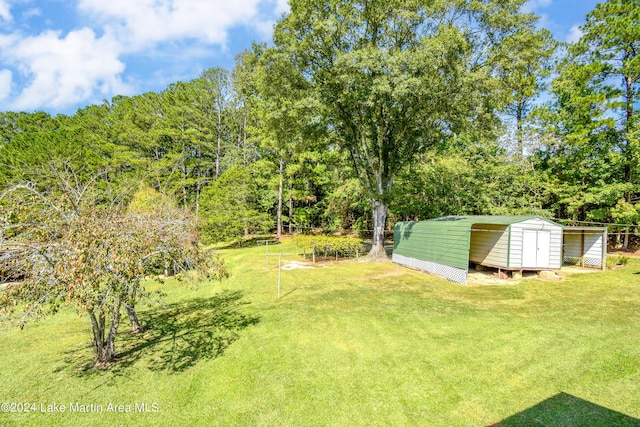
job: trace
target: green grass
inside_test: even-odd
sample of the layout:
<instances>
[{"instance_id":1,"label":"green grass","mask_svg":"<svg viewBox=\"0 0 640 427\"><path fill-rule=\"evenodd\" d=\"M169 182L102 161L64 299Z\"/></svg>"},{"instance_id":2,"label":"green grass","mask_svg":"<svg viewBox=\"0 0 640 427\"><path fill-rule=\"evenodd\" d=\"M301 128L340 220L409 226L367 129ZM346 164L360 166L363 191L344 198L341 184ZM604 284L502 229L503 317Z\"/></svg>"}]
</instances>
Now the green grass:
<instances>
[{"instance_id":1,"label":"green grass","mask_svg":"<svg viewBox=\"0 0 640 427\"><path fill-rule=\"evenodd\" d=\"M277 258L270 258L270 270L265 272L264 247L224 250L232 275L228 281L202 284L197 290L176 282L166 282L163 302L140 307L140 318L151 327L142 338L129 335L125 324L117 346L124 359L112 370L87 370L91 357L87 322L69 310L26 329L0 333L0 401L37 403L37 413L19 414L0 413L0 425L234 425L263 426L432 425L436 426L537 425L640 425L640 260L630 259L626 267L607 272L573 275L560 282L529 280L517 285L465 287L388 263L367 264L352 261L282 272L282 297L277 300ZM69 402L102 405L105 412L109 403L131 406L132 413L69 413ZM66 413L41 413L39 404L66 404ZM135 412L134 403L157 404L158 412ZM273 253L295 251L291 245L284 244L268 248Z\"/></svg>"}]
</instances>

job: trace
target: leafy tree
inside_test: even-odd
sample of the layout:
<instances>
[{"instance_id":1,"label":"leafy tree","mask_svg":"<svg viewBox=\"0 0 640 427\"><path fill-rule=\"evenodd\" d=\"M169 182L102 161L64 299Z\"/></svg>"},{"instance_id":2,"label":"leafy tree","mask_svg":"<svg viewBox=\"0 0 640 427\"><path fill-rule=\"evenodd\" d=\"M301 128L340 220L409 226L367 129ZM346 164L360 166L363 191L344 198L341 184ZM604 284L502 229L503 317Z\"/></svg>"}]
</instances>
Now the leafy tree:
<instances>
[{"instance_id":1,"label":"leafy tree","mask_svg":"<svg viewBox=\"0 0 640 427\"><path fill-rule=\"evenodd\" d=\"M256 112L258 116L260 127L259 135L264 153L273 157L277 167L277 176L278 194L276 214L276 235L280 239L283 228L283 206L286 174L286 170L297 152L303 151L302 142L302 130L313 106L305 95L308 82L296 70L283 52L276 49L266 49L261 53L258 65L254 71L254 81L258 96L256 104Z\"/></svg>"},{"instance_id":2,"label":"leafy tree","mask_svg":"<svg viewBox=\"0 0 640 427\"><path fill-rule=\"evenodd\" d=\"M272 218L259 207L258 187L250 169L239 166L234 166L221 175L220 178L205 188L202 195L203 232L206 238L211 241L220 241L226 239L247 236L252 233L268 231L273 225Z\"/></svg>"},{"instance_id":3,"label":"leafy tree","mask_svg":"<svg viewBox=\"0 0 640 427\"><path fill-rule=\"evenodd\" d=\"M495 46L497 76L503 91L505 105L502 111L515 122L516 153L521 160L524 156L525 124L537 97L546 87L546 79L552 73L552 58L556 48L556 44L548 30L540 30L538 31L522 31L511 34L503 39L501 43Z\"/></svg>"},{"instance_id":4,"label":"leafy tree","mask_svg":"<svg viewBox=\"0 0 640 427\"><path fill-rule=\"evenodd\" d=\"M115 341L120 322L122 308L134 307L141 299L149 295L141 282L146 276L155 271L155 266L160 259L169 259L177 265L186 265L195 268L196 264L206 262L198 249L193 231L189 231L188 223L182 219L175 219L170 222L146 216L121 216L99 211L84 211L62 228L55 229L59 237L25 242L20 239L10 244L21 245L21 254L27 261L26 278L21 282L9 284L0 297L0 309L23 325L28 319L56 313L60 306L69 305L89 318L97 363L110 363L116 358ZM214 274L224 277L225 273L219 263L213 267Z\"/></svg>"},{"instance_id":5,"label":"leafy tree","mask_svg":"<svg viewBox=\"0 0 640 427\"><path fill-rule=\"evenodd\" d=\"M460 215L548 214L543 208L546 197L545 182L528 159L514 161L504 148L499 147L495 141L484 141L473 144L466 141L461 148L451 147L446 151L421 159L399 175L397 180L393 216L400 220L422 220L441 216Z\"/></svg>"},{"instance_id":6,"label":"leafy tree","mask_svg":"<svg viewBox=\"0 0 640 427\"><path fill-rule=\"evenodd\" d=\"M175 211L165 217L152 214L139 215L123 213L118 206L94 205L100 198L100 191L94 192L96 179L85 181L66 166L60 171L53 165L59 190L44 194L30 184L14 184L0 196L0 202L7 198L12 211L8 213L19 221L4 218L0 235L1 253L6 247L24 259L24 279L20 282L10 283L0 294L0 315L6 320L23 325L29 320L56 313L62 305L68 305L89 318L97 364L111 363L116 358L115 341L120 322L121 310L126 309L135 327L139 325L134 308L141 299L149 296L141 281L152 274L159 274L159 267L168 262L175 269L184 270L197 269L211 276L221 278L227 274L220 260L199 250L193 222L188 217ZM20 227L19 233L6 234L10 229Z\"/></svg>"},{"instance_id":7,"label":"leafy tree","mask_svg":"<svg viewBox=\"0 0 640 427\"><path fill-rule=\"evenodd\" d=\"M581 28L584 34L574 48L577 60L588 60L587 66L592 73L590 81L599 86L599 92L606 95L607 111L616 114L621 135L620 148L625 161L624 169L625 181L632 183L637 177L640 145L637 136L634 132L637 128L637 110L640 106L640 8L635 0L610 0L599 4L588 14L586 24Z\"/></svg>"},{"instance_id":8,"label":"leafy tree","mask_svg":"<svg viewBox=\"0 0 640 427\"><path fill-rule=\"evenodd\" d=\"M569 47L568 55L559 66L559 75L552 83L553 102L537 114L545 133L544 144L536 155L537 167L548 175L550 202L558 217L605 222L618 221L637 221L631 212L632 202L637 194L639 154L638 146L637 117L640 63L636 54L640 46L638 28L640 13L634 1L613 0L599 4L587 17L587 22L582 28L584 35L578 43ZM629 244L628 228L624 246Z\"/></svg>"},{"instance_id":9,"label":"leafy tree","mask_svg":"<svg viewBox=\"0 0 640 427\"><path fill-rule=\"evenodd\" d=\"M214 151L215 155L215 177L216 179L222 174L221 161L223 154L223 141L226 137L228 124L225 116L229 107L231 95L231 86L229 74L226 70L219 68L215 68L204 71L201 75L195 82L199 103L198 108L205 117L203 127L208 128L213 137L211 142L215 147Z\"/></svg>"},{"instance_id":10,"label":"leafy tree","mask_svg":"<svg viewBox=\"0 0 640 427\"><path fill-rule=\"evenodd\" d=\"M640 139L637 132L638 126L638 118L637 114L640 102L640 10L635 0L611 0L599 4L587 16L587 22L582 28L584 35L574 48L579 57L585 58L594 64L591 80L599 85L601 93L606 94L607 112L615 115L620 136L618 145L623 158L624 182L630 184L630 189L625 192L624 203L630 204L635 194L639 194L636 187L640 182ZM629 239L628 228L624 246L628 247Z\"/></svg>"},{"instance_id":11,"label":"leafy tree","mask_svg":"<svg viewBox=\"0 0 640 427\"><path fill-rule=\"evenodd\" d=\"M301 75L307 79L322 105L322 119L333 136L333 144L348 151L371 204L374 229L373 245L369 257L376 258L385 256L383 245L385 224L394 180L398 173L426 148L441 144L473 122L475 126L494 125L493 107L485 102L490 91L488 75L493 61L486 54L486 48L533 22L533 16L519 14L522 0L458 2L435 1L426 5L422 2L401 0L381 1L293 0L291 4L291 12L277 24L274 37L277 48L286 53Z\"/></svg>"},{"instance_id":12,"label":"leafy tree","mask_svg":"<svg viewBox=\"0 0 640 427\"><path fill-rule=\"evenodd\" d=\"M247 167L251 161L256 160L257 154L256 134L259 127L257 113L258 92L255 80L255 72L262 53L267 47L263 44L254 44L251 49L247 49L236 56L236 63L232 73L232 86L235 97L234 102L235 109L234 120L236 132L237 146L237 151L243 167Z\"/></svg>"}]
</instances>

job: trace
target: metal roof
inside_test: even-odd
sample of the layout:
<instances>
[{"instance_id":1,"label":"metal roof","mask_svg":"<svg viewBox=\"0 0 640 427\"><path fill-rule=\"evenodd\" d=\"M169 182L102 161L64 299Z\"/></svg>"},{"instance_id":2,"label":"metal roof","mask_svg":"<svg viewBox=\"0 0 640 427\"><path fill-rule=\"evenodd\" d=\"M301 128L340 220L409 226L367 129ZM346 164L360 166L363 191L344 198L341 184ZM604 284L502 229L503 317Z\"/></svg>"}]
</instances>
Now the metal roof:
<instances>
[{"instance_id":1,"label":"metal roof","mask_svg":"<svg viewBox=\"0 0 640 427\"><path fill-rule=\"evenodd\" d=\"M556 223L553 221L534 215L527 216L517 215L473 215L469 216L449 216L431 219L426 221L431 221L446 222L450 225L459 225L469 227L475 224L510 225L516 223L533 219L540 219L545 221L562 227L561 225Z\"/></svg>"},{"instance_id":2,"label":"metal roof","mask_svg":"<svg viewBox=\"0 0 640 427\"><path fill-rule=\"evenodd\" d=\"M583 226L563 226L563 229L573 231L584 231L603 232L608 230L607 227L603 227Z\"/></svg>"},{"instance_id":3,"label":"metal roof","mask_svg":"<svg viewBox=\"0 0 640 427\"><path fill-rule=\"evenodd\" d=\"M415 222L398 222L394 228L394 252L400 255L466 270L469 262L470 238L474 225L493 225L504 226L505 230L509 225L534 219L539 219L562 229L561 225L538 216L511 216L487 215L485 216L450 216Z\"/></svg>"}]
</instances>

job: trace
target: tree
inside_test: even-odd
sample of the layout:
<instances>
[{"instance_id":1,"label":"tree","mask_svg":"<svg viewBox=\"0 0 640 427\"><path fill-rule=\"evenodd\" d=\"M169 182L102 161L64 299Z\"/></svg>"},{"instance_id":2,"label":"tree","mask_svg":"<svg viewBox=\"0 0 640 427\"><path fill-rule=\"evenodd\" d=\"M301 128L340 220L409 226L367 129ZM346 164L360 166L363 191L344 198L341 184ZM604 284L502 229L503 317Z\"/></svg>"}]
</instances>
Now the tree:
<instances>
[{"instance_id":1,"label":"tree","mask_svg":"<svg viewBox=\"0 0 640 427\"><path fill-rule=\"evenodd\" d=\"M544 144L536 154L537 166L549 176L549 192L552 196L551 206L559 217L570 217L574 219L605 222L622 221L626 223L636 221L633 202L638 195L640 150L637 128L637 109L640 104L639 96L640 60L637 55L640 45L640 12L634 1L612 0L599 4L587 17L587 22L582 28L584 34L580 41L568 47L568 54L559 65L559 75L552 83L553 102L538 113L539 121L545 133ZM623 245L626 249L629 242L629 228Z\"/></svg>"},{"instance_id":2,"label":"tree","mask_svg":"<svg viewBox=\"0 0 640 427\"><path fill-rule=\"evenodd\" d=\"M402 0L382 1L293 0L291 4L291 12L277 24L274 35L276 47L286 53L300 74L305 77L322 105L322 114L327 129L333 136L332 144L347 150L371 204L374 230L371 258L386 257L383 246L385 225L393 182L398 172L428 147L439 145L472 123L479 128L483 125L495 126L493 107L488 104L489 72L493 62L486 54L488 46L498 43L506 36L532 23L533 16L518 13L523 0L458 2L435 1L425 6L423 2Z\"/></svg>"},{"instance_id":3,"label":"tree","mask_svg":"<svg viewBox=\"0 0 640 427\"><path fill-rule=\"evenodd\" d=\"M255 232L266 232L274 225L269 215L261 209L258 203L258 187L250 169L239 166L232 167L222 174L220 178L208 186L203 190L202 199L203 233L209 241L220 241L225 239L243 237Z\"/></svg>"},{"instance_id":4,"label":"tree","mask_svg":"<svg viewBox=\"0 0 640 427\"><path fill-rule=\"evenodd\" d=\"M496 48L497 66L497 76L504 92L505 102L503 112L515 121L516 153L521 160L524 156L525 122L534 106L535 99L546 87L545 80L552 72L552 57L555 51L556 44L548 30L522 31L507 36Z\"/></svg>"},{"instance_id":5,"label":"tree","mask_svg":"<svg viewBox=\"0 0 640 427\"><path fill-rule=\"evenodd\" d=\"M640 106L640 10L636 0L610 0L597 4L595 9L587 15L587 23L581 28L584 34L574 48L577 56L594 64L592 79L606 96L607 111L616 116L620 138L619 147L624 163L624 181L634 187L639 183L640 139L637 132L638 126L637 110ZM630 204L637 191L630 190L625 193L625 203ZM624 246L628 247L629 239L628 228Z\"/></svg>"},{"instance_id":6,"label":"tree","mask_svg":"<svg viewBox=\"0 0 640 427\"><path fill-rule=\"evenodd\" d=\"M3 227L0 231L0 254L7 248L24 260L22 281L8 284L0 293L0 314L5 321L12 321L22 326L28 321L56 313L63 304L71 306L89 318L97 365L110 364L117 356L115 344L123 308L132 319L132 328L139 324L135 310L136 303L150 294L145 291L143 280L150 275L159 275L167 262L176 270L185 271L196 269L211 277L223 278L227 274L220 259L200 251L195 230L189 217L174 211L167 217L151 214L126 213L116 205L95 205L97 199L89 196L96 179L85 182L67 170L57 172L60 192L41 193L30 183L13 185L0 196L0 204L9 199L10 213L2 219Z\"/></svg>"},{"instance_id":7,"label":"tree","mask_svg":"<svg viewBox=\"0 0 640 427\"><path fill-rule=\"evenodd\" d=\"M254 83L259 95L256 105L256 111L259 118L261 143L265 153L273 156L277 165L278 187L278 194L276 218L276 232L277 238L281 238L283 227L283 205L285 181L285 173L287 166L296 152L302 150L302 137L305 120L309 115L313 105L305 95L308 83L294 68L291 63L281 50L273 49L268 49L261 52L260 59L254 73Z\"/></svg>"},{"instance_id":8,"label":"tree","mask_svg":"<svg viewBox=\"0 0 640 427\"><path fill-rule=\"evenodd\" d=\"M242 159L241 163L243 167L247 167L251 161L256 159L257 154L253 139L253 135L258 127L257 123L256 104L258 97L258 93L254 77L256 68L261 55L266 48L264 44L254 44L251 49L245 50L236 56L236 63L232 72L232 83L233 91L235 96L234 100L235 110L234 120L237 137L237 151Z\"/></svg>"}]
</instances>

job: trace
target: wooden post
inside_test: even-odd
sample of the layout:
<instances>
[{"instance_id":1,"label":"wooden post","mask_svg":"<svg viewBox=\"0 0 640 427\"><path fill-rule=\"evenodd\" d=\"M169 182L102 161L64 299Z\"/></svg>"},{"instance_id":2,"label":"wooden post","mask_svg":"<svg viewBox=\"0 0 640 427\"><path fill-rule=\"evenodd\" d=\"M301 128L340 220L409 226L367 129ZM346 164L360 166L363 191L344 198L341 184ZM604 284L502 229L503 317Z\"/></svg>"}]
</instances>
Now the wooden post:
<instances>
[{"instance_id":1,"label":"wooden post","mask_svg":"<svg viewBox=\"0 0 640 427\"><path fill-rule=\"evenodd\" d=\"M583 229L581 232L581 248L580 265L583 269L584 268L585 262L584 263L585 239L585 232Z\"/></svg>"},{"instance_id":2,"label":"wooden post","mask_svg":"<svg viewBox=\"0 0 640 427\"><path fill-rule=\"evenodd\" d=\"M279 254L278 259L278 284L277 297L279 300L280 296L281 278L281 259L282 255L280 254Z\"/></svg>"},{"instance_id":3,"label":"wooden post","mask_svg":"<svg viewBox=\"0 0 640 427\"><path fill-rule=\"evenodd\" d=\"M606 271L606 260L607 256L608 240L608 229L605 228L603 232L602 253L601 267L602 271Z\"/></svg>"}]
</instances>

